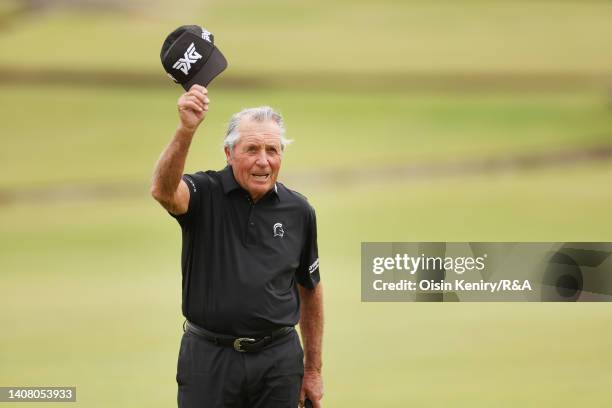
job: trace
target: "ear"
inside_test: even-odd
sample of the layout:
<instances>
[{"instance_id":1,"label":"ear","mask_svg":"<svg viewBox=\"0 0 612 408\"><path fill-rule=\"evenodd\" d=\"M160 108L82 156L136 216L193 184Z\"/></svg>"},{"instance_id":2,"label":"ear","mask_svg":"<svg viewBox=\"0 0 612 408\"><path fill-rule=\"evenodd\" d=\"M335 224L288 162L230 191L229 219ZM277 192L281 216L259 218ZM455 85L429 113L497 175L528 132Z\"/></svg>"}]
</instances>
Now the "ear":
<instances>
[{"instance_id":1,"label":"ear","mask_svg":"<svg viewBox=\"0 0 612 408\"><path fill-rule=\"evenodd\" d=\"M226 160L227 164L231 165L232 163L232 157L231 152L229 148L230 147L225 146L224 149L225 154L226 156Z\"/></svg>"}]
</instances>

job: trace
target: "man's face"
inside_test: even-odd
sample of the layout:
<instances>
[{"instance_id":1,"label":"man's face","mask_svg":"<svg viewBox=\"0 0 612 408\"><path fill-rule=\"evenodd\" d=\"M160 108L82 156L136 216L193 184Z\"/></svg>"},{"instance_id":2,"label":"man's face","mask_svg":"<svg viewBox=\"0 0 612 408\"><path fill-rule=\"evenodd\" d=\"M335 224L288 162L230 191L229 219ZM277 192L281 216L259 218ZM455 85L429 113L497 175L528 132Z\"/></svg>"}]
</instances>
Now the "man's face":
<instances>
[{"instance_id":1,"label":"man's face","mask_svg":"<svg viewBox=\"0 0 612 408\"><path fill-rule=\"evenodd\" d=\"M238 129L240 136L238 141L234 146L233 155L226 146L225 151L228 163L232 166L234 176L240 186L248 191L253 201L257 201L274 187L281 164L281 129L274 121L259 122L246 119L240 122Z\"/></svg>"}]
</instances>

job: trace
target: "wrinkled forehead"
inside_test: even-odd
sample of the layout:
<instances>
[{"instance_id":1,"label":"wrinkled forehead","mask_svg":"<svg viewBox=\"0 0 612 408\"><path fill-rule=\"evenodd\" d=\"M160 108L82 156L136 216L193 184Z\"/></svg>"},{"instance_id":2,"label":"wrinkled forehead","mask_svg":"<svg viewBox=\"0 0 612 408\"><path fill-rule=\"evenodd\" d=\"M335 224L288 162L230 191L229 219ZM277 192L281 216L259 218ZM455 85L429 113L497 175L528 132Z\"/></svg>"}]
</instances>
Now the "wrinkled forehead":
<instances>
[{"instance_id":1,"label":"wrinkled forehead","mask_svg":"<svg viewBox=\"0 0 612 408\"><path fill-rule=\"evenodd\" d=\"M281 129L275 121L266 121L260 122L248 119L243 119L238 128L240 136L239 142L265 144L280 145L281 141Z\"/></svg>"}]
</instances>

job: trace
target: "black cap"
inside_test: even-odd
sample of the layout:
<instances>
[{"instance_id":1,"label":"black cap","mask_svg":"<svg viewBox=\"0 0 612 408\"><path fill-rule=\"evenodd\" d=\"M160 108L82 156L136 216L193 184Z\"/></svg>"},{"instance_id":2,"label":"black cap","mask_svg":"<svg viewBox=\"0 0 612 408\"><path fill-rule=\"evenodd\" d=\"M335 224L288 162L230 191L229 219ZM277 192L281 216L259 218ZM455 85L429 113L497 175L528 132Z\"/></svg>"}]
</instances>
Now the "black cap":
<instances>
[{"instance_id":1,"label":"black cap","mask_svg":"<svg viewBox=\"0 0 612 408\"><path fill-rule=\"evenodd\" d=\"M178 28L168 35L163 44L160 55L162 64L168 76L175 82L181 84L186 91L194 84L206 86L228 66L227 61L221 52L214 44L214 35L200 26L192 25L185 25Z\"/></svg>"}]
</instances>

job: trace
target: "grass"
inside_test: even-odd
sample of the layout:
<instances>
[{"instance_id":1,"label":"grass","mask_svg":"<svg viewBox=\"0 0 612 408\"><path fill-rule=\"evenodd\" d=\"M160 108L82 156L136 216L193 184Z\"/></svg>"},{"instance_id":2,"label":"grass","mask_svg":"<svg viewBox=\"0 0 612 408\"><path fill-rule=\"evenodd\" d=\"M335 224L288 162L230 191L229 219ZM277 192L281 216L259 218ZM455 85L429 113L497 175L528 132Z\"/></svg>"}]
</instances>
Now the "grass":
<instances>
[{"instance_id":1,"label":"grass","mask_svg":"<svg viewBox=\"0 0 612 408\"><path fill-rule=\"evenodd\" d=\"M544 154L610 144L612 125L609 96L605 89L575 87L571 90L462 92L373 90L374 84L367 90L285 90L211 88L211 110L191 149L186 171L222 167L221 137L230 114L246 106L270 104L285 114L289 137L296 139L285 155L281 177L296 181L289 186L307 195L317 210L322 274L326 294L325 405L331 407L404 406L479 407L605 406L609 402L610 310L605 304L479 304L361 303L360 298L360 242L367 241L612 241L611 163L603 162L521 171L439 178L389 179L371 177L351 183L308 181L309 172L326 175L342 169L379 170L394 166L460 161L531 153ZM180 88L146 89L1 85L0 89L0 191L24 189L31 199L0 205L0 280L2 287L0 315L0 385L77 385L79 407L135 406L162 407L176 405L175 369L180 336L180 232L175 221L147 196L147 185L154 163L176 127L175 103ZM414 73L606 73L612 66L610 50L612 6L602 1L460 1L309 2L307 6L291 2L230 0L186 3L180 10L163 2L149 2L145 11L122 14L59 11L22 18L5 27L0 35L0 67L67 68L162 73L157 55L165 33L188 21L202 21L214 34L232 66L225 75L305 75L367 73L381 77ZM134 187L133 195L100 197L80 193L49 201L41 191L61 185L95 187L103 184Z\"/></svg>"},{"instance_id":2,"label":"grass","mask_svg":"<svg viewBox=\"0 0 612 408\"><path fill-rule=\"evenodd\" d=\"M612 6L606 1L483 1L479 0L439 1L328 2L318 1L303 4L275 0L254 3L241 0L192 2L179 9L163 2L154 2L137 12L119 14L58 11L19 19L5 29L0 38L0 65L17 67L25 66L127 70L145 70L162 74L158 55L165 35L181 24L190 23L202 24L216 34L217 43L231 62L228 75L250 73L272 75L289 71L307 73L328 72L477 72L604 72L612 67L612 56L602 51L611 47L612 29L609 22L612 17Z\"/></svg>"},{"instance_id":3,"label":"grass","mask_svg":"<svg viewBox=\"0 0 612 408\"><path fill-rule=\"evenodd\" d=\"M464 407L487 407L500 401L507 406L570 406L585 400L592 406L603 405L607 398L604 385L611 361L607 350L612 334L603 323L611 317L605 304L488 304L386 304L360 303L360 241L398 240L610 240L612 193L602 186L611 178L612 166L603 164L535 172L422 182L384 183L333 189L311 187L304 190L318 210L322 272L326 293L327 320L325 351L326 405L331 406L370 406L401 407L407 404ZM0 211L0 269L3 273L0 350L4 350L0 381L4 384L69 384L78 386L79 406L104 407L109 405L162 407L175 404L174 373L180 333L180 231L175 221L145 195L141 198L88 202L69 202L11 205Z\"/></svg>"},{"instance_id":4,"label":"grass","mask_svg":"<svg viewBox=\"0 0 612 408\"><path fill-rule=\"evenodd\" d=\"M374 93L305 91L298 94L290 91L241 91L221 89L211 91L211 111L193 143L187 165L188 171L223 167L221 141L229 115L244 107L268 104L279 108L285 116L289 137L296 140L286 153L284 169L288 173L334 170L356 167L375 170L389 166L468 160L481 157L496 157L528 153L548 153L611 143L612 116L605 93L593 91L540 92L527 95L510 92L493 92L472 94L423 92L413 93L378 92ZM0 120L3 130L0 140L0 160L12 171L0 173L0 187L38 187L55 183L131 182L146 185L157 157L170 139L178 122L175 110L179 89L157 90L133 90L117 88L61 87L27 87L3 86L0 95Z\"/></svg>"}]
</instances>

